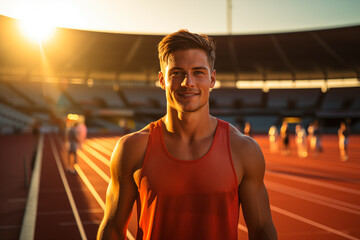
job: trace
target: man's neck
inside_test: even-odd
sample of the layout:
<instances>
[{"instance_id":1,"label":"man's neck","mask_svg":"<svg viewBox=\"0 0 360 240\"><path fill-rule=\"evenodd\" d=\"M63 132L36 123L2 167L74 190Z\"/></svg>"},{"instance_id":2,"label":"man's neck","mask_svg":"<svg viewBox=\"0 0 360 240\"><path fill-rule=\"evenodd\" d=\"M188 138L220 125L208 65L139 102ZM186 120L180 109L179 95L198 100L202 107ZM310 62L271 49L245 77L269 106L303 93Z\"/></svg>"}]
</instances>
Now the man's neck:
<instances>
[{"instance_id":1,"label":"man's neck","mask_svg":"<svg viewBox=\"0 0 360 240\"><path fill-rule=\"evenodd\" d=\"M212 132L216 127L217 122L215 118L209 114L209 111L200 111L187 113L183 113L176 111L168 110L167 113L162 120L165 126L166 132L178 138L191 141L192 140L205 137Z\"/></svg>"}]
</instances>

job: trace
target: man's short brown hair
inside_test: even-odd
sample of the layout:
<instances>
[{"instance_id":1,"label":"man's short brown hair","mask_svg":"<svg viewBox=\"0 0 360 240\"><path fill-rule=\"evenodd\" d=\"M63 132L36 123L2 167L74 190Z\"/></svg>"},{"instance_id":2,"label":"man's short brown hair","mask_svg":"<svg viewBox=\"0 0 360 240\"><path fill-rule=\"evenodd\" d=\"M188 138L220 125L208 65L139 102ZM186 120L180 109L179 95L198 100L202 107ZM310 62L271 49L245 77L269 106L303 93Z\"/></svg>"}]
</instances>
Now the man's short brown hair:
<instances>
[{"instance_id":1,"label":"man's short brown hair","mask_svg":"<svg viewBox=\"0 0 360 240\"><path fill-rule=\"evenodd\" d=\"M182 29L166 36L162 40L158 45L158 55L160 62L161 70L168 62L169 56L174 52L178 50L199 49L204 50L208 57L208 61L212 71L214 69L215 57L215 45L214 41L207 36L208 35L192 33L187 30Z\"/></svg>"}]
</instances>

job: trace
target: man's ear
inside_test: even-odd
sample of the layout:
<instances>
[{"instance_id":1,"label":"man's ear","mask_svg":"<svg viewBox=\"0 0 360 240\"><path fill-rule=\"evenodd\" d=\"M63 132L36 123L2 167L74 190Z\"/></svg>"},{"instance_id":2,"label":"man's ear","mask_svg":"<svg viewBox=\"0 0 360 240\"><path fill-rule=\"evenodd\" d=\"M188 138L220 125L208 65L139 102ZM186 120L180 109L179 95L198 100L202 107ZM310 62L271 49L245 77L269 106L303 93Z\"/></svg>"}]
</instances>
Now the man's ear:
<instances>
[{"instance_id":1,"label":"man's ear","mask_svg":"<svg viewBox=\"0 0 360 240\"><path fill-rule=\"evenodd\" d=\"M210 77L211 77L210 89L211 87L212 89L215 85L216 81L216 72L215 68L212 72Z\"/></svg>"},{"instance_id":2,"label":"man's ear","mask_svg":"<svg viewBox=\"0 0 360 240\"><path fill-rule=\"evenodd\" d=\"M158 75L159 83L160 87L164 90L165 90L165 77L162 72L163 71L159 71Z\"/></svg>"}]
</instances>

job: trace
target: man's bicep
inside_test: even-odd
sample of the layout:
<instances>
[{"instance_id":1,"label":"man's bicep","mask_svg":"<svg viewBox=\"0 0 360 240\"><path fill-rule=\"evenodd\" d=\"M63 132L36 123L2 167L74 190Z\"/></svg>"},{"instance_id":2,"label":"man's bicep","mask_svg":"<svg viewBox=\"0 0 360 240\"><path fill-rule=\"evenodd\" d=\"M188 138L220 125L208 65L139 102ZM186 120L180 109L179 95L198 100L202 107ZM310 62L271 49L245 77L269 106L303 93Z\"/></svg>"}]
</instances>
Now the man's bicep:
<instances>
[{"instance_id":1,"label":"man's bicep","mask_svg":"<svg viewBox=\"0 0 360 240\"><path fill-rule=\"evenodd\" d=\"M110 189L114 193L108 193L109 197L113 197L115 201L116 199L117 208L115 213L117 217L117 220L121 222L121 224L125 224L124 221L126 222L130 216L132 209L132 207L137 195L137 188L133 178L133 171L134 167L132 163L134 162L132 158L133 156L132 154L128 154L125 150L126 144L120 141L119 141L112 155L111 162L111 181L112 183Z\"/></svg>"},{"instance_id":2,"label":"man's bicep","mask_svg":"<svg viewBox=\"0 0 360 240\"><path fill-rule=\"evenodd\" d=\"M264 183L265 165L265 161L259 146L256 144L249 155L249 159L247 159L243 179L239 186L239 196L245 221L249 231L249 236L252 240L254 236L265 235L270 237L263 239L273 239L273 236L276 236L276 232L272 222L269 200L268 194Z\"/></svg>"},{"instance_id":3,"label":"man's bicep","mask_svg":"<svg viewBox=\"0 0 360 240\"><path fill-rule=\"evenodd\" d=\"M120 141L115 148L111 157L110 167L111 177L107 190L106 197L106 201L104 217L103 221L105 225L105 227L110 229L110 231L121 237L126 233L127 226L131 215L133 205L136 198L137 189L136 189L131 176L131 169L127 169L131 166L125 161L131 160L126 157L123 152L123 145Z\"/></svg>"}]
</instances>

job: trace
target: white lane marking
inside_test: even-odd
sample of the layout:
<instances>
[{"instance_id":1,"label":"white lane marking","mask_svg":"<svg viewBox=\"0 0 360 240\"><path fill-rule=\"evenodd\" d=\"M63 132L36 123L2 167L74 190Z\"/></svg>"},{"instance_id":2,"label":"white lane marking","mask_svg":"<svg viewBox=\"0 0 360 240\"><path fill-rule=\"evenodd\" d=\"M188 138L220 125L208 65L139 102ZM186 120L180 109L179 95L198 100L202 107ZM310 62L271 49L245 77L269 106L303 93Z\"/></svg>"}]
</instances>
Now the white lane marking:
<instances>
[{"instance_id":1,"label":"white lane marking","mask_svg":"<svg viewBox=\"0 0 360 240\"><path fill-rule=\"evenodd\" d=\"M78 151L78 156L82 158L81 159L91 167L94 171L98 173L100 177L102 177L105 181L109 183L110 179L110 177L99 168L92 160L83 153L83 151L79 150Z\"/></svg>"},{"instance_id":2,"label":"white lane marking","mask_svg":"<svg viewBox=\"0 0 360 240\"><path fill-rule=\"evenodd\" d=\"M96 200L102 208L104 211L105 209L105 204L92 185L83 172L78 164L77 163L74 167L76 170L82 173L81 176L79 175L83 181L86 184L90 191L93 195ZM78 154L82 159L84 161L100 176L108 183L110 182L110 179L107 174L106 174L93 162L80 150L78 150ZM127 231L127 238L130 240L135 240L135 239L128 229ZM58 137L57 140L60 144L61 142L61 141ZM90 188L94 189L94 192L90 190ZM97 197L94 196L95 192L97 196ZM85 177L87 179L84 181ZM84 178L81 177L82 175ZM88 183L89 185L89 186L87 185Z\"/></svg>"},{"instance_id":3,"label":"white lane marking","mask_svg":"<svg viewBox=\"0 0 360 240\"><path fill-rule=\"evenodd\" d=\"M108 143L99 144L99 142L102 140L96 139L96 141L94 140L90 140L86 141L86 145L87 144L93 147L93 148L97 148L104 153L108 155L111 155L113 148L114 150L115 145L110 147L108 144Z\"/></svg>"},{"instance_id":4,"label":"white lane marking","mask_svg":"<svg viewBox=\"0 0 360 240\"><path fill-rule=\"evenodd\" d=\"M75 165L75 168L80 177L89 190L92 195L93 195L95 199L99 204L104 211L105 211L105 203L95 189L82 170L79 165ZM135 239L132 234L131 234L129 230L127 230L127 238L129 238L131 240L135 240Z\"/></svg>"},{"instance_id":5,"label":"white lane marking","mask_svg":"<svg viewBox=\"0 0 360 240\"><path fill-rule=\"evenodd\" d=\"M35 163L32 175L28 197L26 204L24 216L20 234L20 240L34 239L36 219L37 208L38 204L39 188L41 172L42 159L43 151L43 145L44 137L41 133L39 140L37 148L37 152L35 160Z\"/></svg>"},{"instance_id":6,"label":"white lane marking","mask_svg":"<svg viewBox=\"0 0 360 240\"><path fill-rule=\"evenodd\" d=\"M100 153L96 151L92 148L86 145L84 145L81 147L97 159L103 163L107 166L109 167L110 165L110 160L102 155Z\"/></svg>"},{"instance_id":7,"label":"white lane marking","mask_svg":"<svg viewBox=\"0 0 360 240\"><path fill-rule=\"evenodd\" d=\"M104 137L97 138L103 142L108 143L107 146L112 147L110 148L114 148L114 147L116 144L119 138L121 138L123 135L119 136L109 137L104 138Z\"/></svg>"},{"instance_id":8,"label":"white lane marking","mask_svg":"<svg viewBox=\"0 0 360 240\"><path fill-rule=\"evenodd\" d=\"M303 182L309 184L318 186L335 190L350 193L360 195L360 191L358 190L346 187L339 186L332 184L315 180L305 178L296 176L289 175L284 173L280 173L272 170L266 170L266 175L280 175L280 177L287 179L294 180L299 182Z\"/></svg>"},{"instance_id":9,"label":"white lane marking","mask_svg":"<svg viewBox=\"0 0 360 240\"><path fill-rule=\"evenodd\" d=\"M360 240L360 239L352 236L345 233L332 228L314 221L301 216L291 212L277 207L272 205L270 205L271 210L292 218L305 223L332 233L345 238L352 240Z\"/></svg>"},{"instance_id":10,"label":"white lane marking","mask_svg":"<svg viewBox=\"0 0 360 240\"><path fill-rule=\"evenodd\" d=\"M81 237L81 239L86 240L88 240L87 239L77 208L76 204L72 195L71 190L66 177L65 174L59 155L55 146L55 144L53 138L50 138L50 143L55 159L61 178L67 195L73 212Z\"/></svg>"},{"instance_id":11,"label":"white lane marking","mask_svg":"<svg viewBox=\"0 0 360 240\"><path fill-rule=\"evenodd\" d=\"M281 184L276 183L271 181L265 181L265 184L267 188L293 197L305 200L336 209L357 215L360 215L360 206L341 201L313 193L302 190L297 189Z\"/></svg>"},{"instance_id":12,"label":"white lane marking","mask_svg":"<svg viewBox=\"0 0 360 240\"><path fill-rule=\"evenodd\" d=\"M79 165L75 165L74 167L76 171L82 180L89 190L92 195L93 195L95 199L99 204L102 209L105 210L105 204L104 202L93 186L88 179L82 170Z\"/></svg>"}]
</instances>

